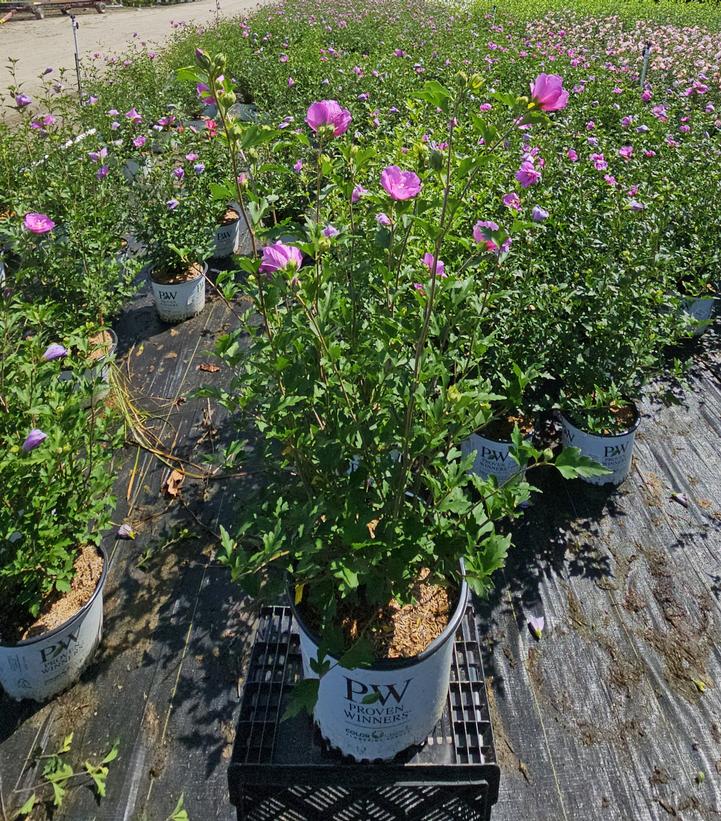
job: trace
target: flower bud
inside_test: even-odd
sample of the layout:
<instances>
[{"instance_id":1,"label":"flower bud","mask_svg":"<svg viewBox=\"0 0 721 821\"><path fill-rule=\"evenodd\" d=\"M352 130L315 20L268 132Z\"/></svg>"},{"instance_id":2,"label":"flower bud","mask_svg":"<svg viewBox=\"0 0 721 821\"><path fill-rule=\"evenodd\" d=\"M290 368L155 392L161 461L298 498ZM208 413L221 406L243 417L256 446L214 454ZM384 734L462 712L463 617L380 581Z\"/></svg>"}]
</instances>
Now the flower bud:
<instances>
[{"instance_id":1,"label":"flower bud","mask_svg":"<svg viewBox=\"0 0 721 821\"><path fill-rule=\"evenodd\" d=\"M210 71L212 64L210 58L206 52L199 48L195 48L195 54L196 62L200 67L206 71Z\"/></svg>"},{"instance_id":2,"label":"flower bud","mask_svg":"<svg viewBox=\"0 0 721 821\"><path fill-rule=\"evenodd\" d=\"M469 82L470 88L474 91L479 91L484 84L484 80L481 74L476 73L471 76Z\"/></svg>"},{"instance_id":3,"label":"flower bud","mask_svg":"<svg viewBox=\"0 0 721 821\"><path fill-rule=\"evenodd\" d=\"M430 153L429 164L431 169L435 171L441 171L443 167L443 156L440 152L436 150L432 150Z\"/></svg>"}]
</instances>

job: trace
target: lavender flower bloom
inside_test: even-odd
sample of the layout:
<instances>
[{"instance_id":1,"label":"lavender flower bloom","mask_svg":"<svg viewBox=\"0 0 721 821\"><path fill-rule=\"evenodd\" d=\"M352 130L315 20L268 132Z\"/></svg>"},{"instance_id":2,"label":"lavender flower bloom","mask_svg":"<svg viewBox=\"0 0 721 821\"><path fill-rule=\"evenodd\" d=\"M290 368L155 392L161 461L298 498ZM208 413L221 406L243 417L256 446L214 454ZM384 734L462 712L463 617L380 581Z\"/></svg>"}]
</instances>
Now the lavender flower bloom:
<instances>
[{"instance_id":1,"label":"lavender flower bloom","mask_svg":"<svg viewBox=\"0 0 721 821\"><path fill-rule=\"evenodd\" d=\"M47 348L43 355L43 359L46 361L52 361L67 355L67 349L59 343L52 343Z\"/></svg>"},{"instance_id":2,"label":"lavender flower bloom","mask_svg":"<svg viewBox=\"0 0 721 821\"><path fill-rule=\"evenodd\" d=\"M540 640L545 624L545 620L543 616L531 616L528 620L528 626L530 631L536 640Z\"/></svg>"},{"instance_id":3,"label":"lavender flower bloom","mask_svg":"<svg viewBox=\"0 0 721 821\"><path fill-rule=\"evenodd\" d=\"M136 536L135 532L129 524L123 523L118 529L116 536L118 539L125 540L134 540Z\"/></svg>"},{"instance_id":4,"label":"lavender flower bloom","mask_svg":"<svg viewBox=\"0 0 721 821\"><path fill-rule=\"evenodd\" d=\"M356 185L353 190L351 197L351 203L356 204L364 195L368 194L367 189L360 185Z\"/></svg>"},{"instance_id":5,"label":"lavender flower bloom","mask_svg":"<svg viewBox=\"0 0 721 821\"><path fill-rule=\"evenodd\" d=\"M39 446L48 437L42 430L34 428L29 432L22 445L22 449L24 452L28 452Z\"/></svg>"}]
</instances>

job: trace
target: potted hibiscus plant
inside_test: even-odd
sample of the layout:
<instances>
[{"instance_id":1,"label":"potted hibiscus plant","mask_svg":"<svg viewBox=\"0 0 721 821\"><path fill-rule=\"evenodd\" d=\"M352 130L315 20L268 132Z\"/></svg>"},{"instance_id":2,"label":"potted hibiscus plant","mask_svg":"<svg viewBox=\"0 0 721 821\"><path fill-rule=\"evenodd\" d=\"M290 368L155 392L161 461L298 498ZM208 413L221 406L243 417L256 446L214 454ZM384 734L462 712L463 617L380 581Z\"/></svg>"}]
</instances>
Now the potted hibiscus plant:
<instances>
[{"instance_id":1,"label":"potted hibiscus plant","mask_svg":"<svg viewBox=\"0 0 721 821\"><path fill-rule=\"evenodd\" d=\"M691 244L677 247L666 255L662 252L657 255L661 269L675 286L674 291L680 301L680 317L684 324L682 330L695 336L701 336L711 324L717 293L719 276L718 272L721 267L721 254L716 246L704 248L708 243L708 239L695 242L696 237L691 237Z\"/></svg>"},{"instance_id":2,"label":"potted hibiscus plant","mask_svg":"<svg viewBox=\"0 0 721 821\"><path fill-rule=\"evenodd\" d=\"M408 746L423 742L443 710L448 686L453 637L465 611L470 589L480 594L489 589L493 572L502 566L511 541L500 522L517 516L531 489L525 480L502 485L469 472L473 457L464 458L456 445L479 425L479 408L489 395L490 381L476 372L474 358L483 344L474 336L480 297L474 271L463 271L450 235L472 228L462 208L462 189L478 179L484 164L483 152L454 152L454 140L478 143L478 127L463 120L483 79L460 75L453 90L430 82L419 95L430 108L442 111L449 148L442 167L430 162L421 142L396 160L352 145L345 136L353 115L335 100L311 104L305 121L314 138L298 133L296 144L314 166L316 197L302 235L263 246L260 258L246 258L239 263L248 276L245 288L263 321L247 326L251 341L247 350L234 333L219 342L219 351L236 373L228 390L216 395L260 433L266 473L256 496L245 498L237 534L224 531L222 559L251 595L274 595L286 589L300 628L305 678L296 688L292 710L309 709L328 744L359 760L389 759ZM231 153L265 137L225 118L234 98L223 57L198 52L198 69L185 69L185 76L207 84L218 106ZM551 94L533 99L505 98L512 112L506 133L486 134L489 152L514 135L522 122L543 123ZM559 469L571 476L599 469L569 449L558 458ZM264 211L264 194L252 186L246 192L252 215ZM552 98L560 109L567 99L559 78L551 78ZM459 354L468 353L469 369L453 372ZM551 452L533 452L537 464L549 464ZM413 130L419 129L425 112L415 107ZM444 278L439 275L441 255L447 249Z\"/></svg>"},{"instance_id":3,"label":"potted hibiscus plant","mask_svg":"<svg viewBox=\"0 0 721 821\"><path fill-rule=\"evenodd\" d=\"M708 175L708 161L701 153L687 159L678 179L683 184L675 185L670 181L665 181L662 204L663 220L660 230L657 257L660 274L666 277L670 294L678 297L679 316L684 334L702 335L711 323L721 276L721 253L717 240L721 227L717 206L721 192L721 183L716 175Z\"/></svg>"},{"instance_id":4,"label":"potted hibiscus plant","mask_svg":"<svg viewBox=\"0 0 721 821\"><path fill-rule=\"evenodd\" d=\"M67 340L53 341L43 332L54 311L42 303L26 303L6 293L0 296L0 479L3 489L0 505L0 685L10 697L44 700L73 684L92 656L101 636L103 591L109 561L99 542L115 504L111 494L114 477L109 465L120 430L108 412L80 412L89 402L92 386L81 378L74 384L59 379L61 367L72 368L79 377L85 366L85 356L73 357Z\"/></svg>"},{"instance_id":5,"label":"potted hibiscus plant","mask_svg":"<svg viewBox=\"0 0 721 821\"><path fill-rule=\"evenodd\" d=\"M525 449L519 450L514 439L530 444L536 430L536 414L528 397L529 388L542 374L537 366L530 366L525 372L517 363L511 362L507 373L499 373L500 391L487 406L487 415L482 425L463 441L461 448L464 455L472 454L474 459L472 469L485 479L492 476L501 484L518 475L526 466ZM525 461L518 461L522 455Z\"/></svg>"},{"instance_id":6,"label":"potted hibiscus plant","mask_svg":"<svg viewBox=\"0 0 721 821\"><path fill-rule=\"evenodd\" d=\"M156 308L161 320L172 323L182 321L200 313L204 309L207 263L215 246L215 218L204 175L205 169L195 152L181 153L169 150L149 166L148 173L141 179L131 182L134 187L138 205L133 222L134 233L144 247L145 258L149 266L149 277Z\"/></svg>"},{"instance_id":7,"label":"potted hibiscus plant","mask_svg":"<svg viewBox=\"0 0 721 821\"><path fill-rule=\"evenodd\" d=\"M54 302L58 307L47 330L59 339L83 325L85 338L72 351L74 356L85 350L87 354L85 376L107 382L109 363L117 348L117 337L109 324L136 289L135 281L139 268L138 260L122 249L128 245L122 235L127 223L129 204L118 184L121 178L118 157L103 144L86 142L68 143L57 133L44 138L43 145L47 155L26 172L25 184L12 194L15 216L2 222L0 231L17 258L17 263L7 277L9 285L33 301ZM73 376L71 369L64 369L63 378L70 380ZM97 396L107 388L98 386Z\"/></svg>"},{"instance_id":8,"label":"potted hibiscus plant","mask_svg":"<svg viewBox=\"0 0 721 821\"><path fill-rule=\"evenodd\" d=\"M608 474L583 477L590 483L619 485L627 476L631 467L633 444L641 418L636 403L651 376L658 372L666 348L676 337L677 323L661 279L653 262L648 260L634 265L619 266L612 260L604 259L588 272L584 282L576 282L573 294L566 299L563 311L558 313L556 325L550 334L549 368L556 378L563 445L573 445L608 469Z\"/></svg>"}]
</instances>

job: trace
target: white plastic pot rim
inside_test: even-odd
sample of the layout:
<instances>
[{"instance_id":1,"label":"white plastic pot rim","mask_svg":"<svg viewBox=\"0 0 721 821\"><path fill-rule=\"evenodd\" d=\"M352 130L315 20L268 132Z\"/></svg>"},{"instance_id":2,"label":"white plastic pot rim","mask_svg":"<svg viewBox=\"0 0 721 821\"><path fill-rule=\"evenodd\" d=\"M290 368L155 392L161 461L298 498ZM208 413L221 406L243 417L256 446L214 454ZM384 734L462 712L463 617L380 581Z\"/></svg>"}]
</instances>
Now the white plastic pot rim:
<instances>
[{"instance_id":1,"label":"white plastic pot rim","mask_svg":"<svg viewBox=\"0 0 721 821\"><path fill-rule=\"evenodd\" d=\"M6 648L23 648L28 647L36 643L50 639L56 634L63 632L75 622L81 619L90 609L97 598L102 593L106 581L109 562L107 554L102 545L96 546L96 548L103 560L103 566L100 578L92 595L88 601L74 614L64 622L58 626L37 636L22 640L14 644L1 644Z\"/></svg>"},{"instance_id":2,"label":"white plastic pot rim","mask_svg":"<svg viewBox=\"0 0 721 821\"><path fill-rule=\"evenodd\" d=\"M634 411L634 421L630 427L622 432L605 434L601 434L589 431L575 422L567 413L562 410L560 412L561 417L566 423L590 437L594 437L600 439L610 439L627 436L637 430L641 421L641 417L635 402L629 402Z\"/></svg>"},{"instance_id":3,"label":"white plastic pot rim","mask_svg":"<svg viewBox=\"0 0 721 821\"><path fill-rule=\"evenodd\" d=\"M364 672L385 671L398 670L414 666L435 654L448 640L452 640L464 616L466 610L469 592L465 577L465 571L462 567L463 574L462 579L453 613L448 624L441 634L429 644L427 648L414 656L405 658L377 660L371 665L363 668ZM320 637L306 625L295 603L295 598L292 594L293 588L292 579L288 581L288 597L293 616L299 627L317 647L321 642ZM328 654L327 658L333 662L338 663L338 658Z\"/></svg>"},{"instance_id":4,"label":"white plastic pot rim","mask_svg":"<svg viewBox=\"0 0 721 821\"><path fill-rule=\"evenodd\" d=\"M179 285L188 285L192 283L195 283L206 276L208 269L208 263L204 261L202 264L203 265L203 269L201 273L191 279L186 280L176 283L171 283L161 282L153 278L153 267L149 270L148 274L153 283L162 287L171 287Z\"/></svg>"}]
</instances>

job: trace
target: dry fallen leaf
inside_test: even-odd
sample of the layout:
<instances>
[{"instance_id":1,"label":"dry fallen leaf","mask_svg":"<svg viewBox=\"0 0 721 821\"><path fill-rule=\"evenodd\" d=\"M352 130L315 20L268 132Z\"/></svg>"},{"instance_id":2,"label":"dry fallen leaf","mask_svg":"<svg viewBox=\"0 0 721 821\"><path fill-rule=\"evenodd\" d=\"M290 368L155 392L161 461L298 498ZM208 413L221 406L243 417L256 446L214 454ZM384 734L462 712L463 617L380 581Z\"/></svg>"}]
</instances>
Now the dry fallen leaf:
<instances>
[{"instance_id":1,"label":"dry fallen leaf","mask_svg":"<svg viewBox=\"0 0 721 821\"><path fill-rule=\"evenodd\" d=\"M206 372L213 373L220 371L220 366L210 363L202 363L198 366L198 370Z\"/></svg>"},{"instance_id":2,"label":"dry fallen leaf","mask_svg":"<svg viewBox=\"0 0 721 821\"><path fill-rule=\"evenodd\" d=\"M174 498L178 496L185 477L185 474L181 471L173 469L164 483L162 489L167 496Z\"/></svg>"}]
</instances>

